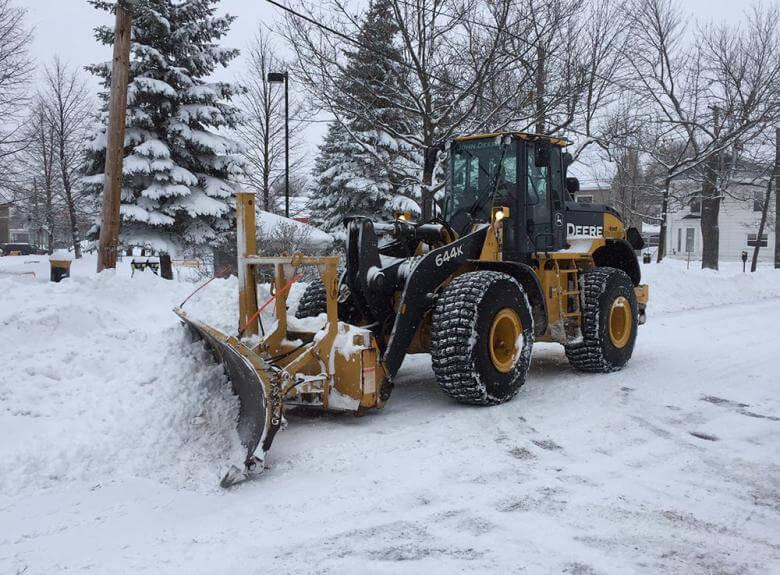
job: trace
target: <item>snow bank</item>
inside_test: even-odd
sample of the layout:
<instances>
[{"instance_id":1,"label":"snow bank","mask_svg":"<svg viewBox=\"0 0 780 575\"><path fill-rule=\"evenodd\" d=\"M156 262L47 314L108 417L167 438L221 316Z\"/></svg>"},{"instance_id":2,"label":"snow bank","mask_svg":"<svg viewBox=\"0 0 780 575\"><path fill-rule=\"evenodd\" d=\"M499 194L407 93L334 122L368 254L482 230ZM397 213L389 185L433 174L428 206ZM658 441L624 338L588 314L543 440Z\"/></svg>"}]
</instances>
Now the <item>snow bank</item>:
<instances>
[{"instance_id":1,"label":"snow bank","mask_svg":"<svg viewBox=\"0 0 780 575\"><path fill-rule=\"evenodd\" d=\"M141 477L179 489L214 490L225 467L243 458L234 427L237 406L220 367L214 365L200 343L192 343L172 310L196 287L189 282L164 281L148 272L129 277L129 257L115 274L96 275L94 255L73 263L72 277L59 284L48 283L48 258L44 256L0 257L0 348L4 363L0 380L0 492L10 494L75 481L113 482L125 477ZM644 280L652 286L648 324L658 315L780 297L780 273L767 268L755 274L741 274L741 267L727 264L721 272L686 270L683 262L643 265ZM192 298L185 307L191 315L231 334L237 331L237 280L216 279ZM292 312L305 286L296 283L288 300ZM274 318L264 314L265 329L271 329ZM268 299L268 290L260 287L260 302Z\"/></svg>"},{"instance_id":2,"label":"snow bank","mask_svg":"<svg viewBox=\"0 0 780 575\"><path fill-rule=\"evenodd\" d=\"M224 375L200 342L194 342L172 311L195 289L196 283L163 280L149 271L130 277L128 257L116 272L96 275L94 255L73 262L72 277L59 284L48 283L48 256L0 257L0 348L3 357L0 397L0 493L8 494L75 481L111 482L127 476L142 477L177 488L212 491L230 464L240 463L244 456L234 427L238 406ZM237 279L214 279L184 305L189 314L229 333L237 332ZM305 286L295 284L288 300L294 308ZM272 328L271 305L263 316L266 329ZM259 288L261 302L269 297L267 285ZM37 275L15 275L21 271Z\"/></svg>"},{"instance_id":3,"label":"snow bank","mask_svg":"<svg viewBox=\"0 0 780 575\"><path fill-rule=\"evenodd\" d=\"M33 282L17 277L0 277L0 347L4 358L0 389L0 432L2 452L0 459L0 492L8 494L24 489L48 487L56 483L81 480L99 483L130 475L147 478L178 487L212 488L226 466L242 459L240 444L234 429L237 408L220 367L212 365L201 343L193 343L170 310L192 289L192 285L167 282L147 273L131 278L109 274L76 277L58 284Z\"/></svg>"},{"instance_id":4,"label":"snow bank","mask_svg":"<svg viewBox=\"0 0 780 575\"><path fill-rule=\"evenodd\" d=\"M650 285L650 301L648 309L648 321L652 321L652 315L674 313L687 310L705 309L729 304L750 303L754 301L780 297L780 270L775 270L769 267L761 267L756 273L743 273L741 263L723 263L718 271L700 269L700 262L691 262L691 266L688 270L684 261L667 259L660 264L642 264L642 282Z\"/></svg>"}]
</instances>

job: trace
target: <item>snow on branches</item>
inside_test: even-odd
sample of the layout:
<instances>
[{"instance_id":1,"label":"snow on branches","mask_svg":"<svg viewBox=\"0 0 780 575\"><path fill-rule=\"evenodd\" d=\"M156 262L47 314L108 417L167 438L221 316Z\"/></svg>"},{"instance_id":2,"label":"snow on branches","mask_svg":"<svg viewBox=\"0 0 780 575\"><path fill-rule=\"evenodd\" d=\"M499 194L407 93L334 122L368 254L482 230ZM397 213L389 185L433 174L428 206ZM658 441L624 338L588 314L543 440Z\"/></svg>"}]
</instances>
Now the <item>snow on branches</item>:
<instances>
[{"instance_id":1,"label":"snow on branches","mask_svg":"<svg viewBox=\"0 0 780 575\"><path fill-rule=\"evenodd\" d=\"M315 166L316 186L311 195L310 208L313 222L329 231L340 231L344 215L357 214L389 218L397 211L418 213L419 187L416 176L418 171L412 146L391 134L412 132L414 121L394 100L406 71L399 63L402 59L398 45L398 29L392 17L390 5L384 1L374 1L365 14L358 35L359 48L345 53L344 71L339 80L342 91L334 99L340 112L330 126ZM368 121L362 110L370 110L373 121ZM377 58L377 53L386 54L387 58Z\"/></svg>"},{"instance_id":2,"label":"snow on branches","mask_svg":"<svg viewBox=\"0 0 780 575\"><path fill-rule=\"evenodd\" d=\"M235 17L215 15L219 0L137 0L134 7L122 191L122 238L125 244L154 243L160 248L175 252L187 245L216 244L231 226L234 212L235 177L243 173L242 146L225 134L241 122L241 112L230 102L242 89L230 83L205 81L217 67L225 66L239 54L237 50L220 47L216 44L228 31ZM107 114L103 111L104 124L90 143L86 186L96 195L102 191L105 156ZM90 66L90 71L103 80L105 102L110 88L111 61ZM97 39L106 44L113 43L113 29L99 26L96 30ZM112 11L112 5L101 0L89 0L97 9Z\"/></svg>"}]
</instances>

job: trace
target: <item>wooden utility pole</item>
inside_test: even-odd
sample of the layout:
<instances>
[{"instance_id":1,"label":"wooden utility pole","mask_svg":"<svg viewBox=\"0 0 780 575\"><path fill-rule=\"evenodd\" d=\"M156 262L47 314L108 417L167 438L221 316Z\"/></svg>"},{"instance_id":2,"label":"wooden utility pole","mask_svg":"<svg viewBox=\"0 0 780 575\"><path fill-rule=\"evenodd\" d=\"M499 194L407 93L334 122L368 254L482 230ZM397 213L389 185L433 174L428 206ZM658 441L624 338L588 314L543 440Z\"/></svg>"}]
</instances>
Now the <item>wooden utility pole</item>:
<instances>
[{"instance_id":1,"label":"wooden utility pole","mask_svg":"<svg viewBox=\"0 0 780 575\"><path fill-rule=\"evenodd\" d=\"M774 172L775 184L775 234L775 244L774 265L775 269L780 269L780 190L780 128L776 128L776 151Z\"/></svg>"},{"instance_id":2,"label":"wooden utility pole","mask_svg":"<svg viewBox=\"0 0 780 575\"><path fill-rule=\"evenodd\" d=\"M116 267L120 218L122 173L129 70L129 59L132 21L131 8L131 0L117 0L110 101L108 122L102 214L102 218L99 239L99 248L97 272Z\"/></svg>"}]
</instances>

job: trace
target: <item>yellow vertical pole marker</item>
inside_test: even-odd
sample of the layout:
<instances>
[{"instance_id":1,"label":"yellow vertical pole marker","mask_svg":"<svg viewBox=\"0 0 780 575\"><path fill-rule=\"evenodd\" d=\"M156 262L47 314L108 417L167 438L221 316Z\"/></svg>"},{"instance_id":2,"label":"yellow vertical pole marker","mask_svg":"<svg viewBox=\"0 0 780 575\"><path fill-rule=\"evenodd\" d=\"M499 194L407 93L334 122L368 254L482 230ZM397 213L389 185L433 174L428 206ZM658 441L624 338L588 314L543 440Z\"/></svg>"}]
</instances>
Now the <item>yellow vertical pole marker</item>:
<instances>
[{"instance_id":1,"label":"yellow vertical pole marker","mask_svg":"<svg viewBox=\"0 0 780 575\"><path fill-rule=\"evenodd\" d=\"M254 266L245 262L247 257L256 255L256 227L255 198L253 193L247 192L237 192L236 197L237 245L239 288L239 327L246 325L258 310L257 299L257 291L254 274ZM247 325L244 331L244 335L258 335L258 321L253 321L251 325Z\"/></svg>"},{"instance_id":2,"label":"yellow vertical pole marker","mask_svg":"<svg viewBox=\"0 0 780 575\"><path fill-rule=\"evenodd\" d=\"M321 278L326 289L326 306L327 318L330 325L336 325L338 322L338 288L337 265L335 262L328 262L325 267L325 271Z\"/></svg>"},{"instance_id":3,"label":"yellow vertical pole marker","mask_svg":"<svg viewBox=\"0 0 780 575\"><path fill-rule=\"evenodd\" d=\"M288 292L283 294L282 291L285 287L288 281L292 279L286 277L284 264L275 264L275 289L277 294L282 294L276 298L275 302L275 313L277 321L277 330L286 340L287 328L287 312L286 303Z\"/></svg>"},{"instance_id":4,"label":"yellow vertical pole marker","mask_svg":"<svg viewBox=\"0 0 780 575\"><path fill-rule=\"evenodd\" d=\"M320 341L320 349L325 357L329 358L326 362L326 371L330 377L325 382L323 389L323 409L328 409L331 383L336 387L339 381L336 374L340 371L335 368L338 361L334 354L339 353L333 348L338 329L338 312L337 257L329 257L324 266L319 266L320 278L326 289L327 332ZM330 367L334 367L332 374Z\"/></svg>"}]
</instances>

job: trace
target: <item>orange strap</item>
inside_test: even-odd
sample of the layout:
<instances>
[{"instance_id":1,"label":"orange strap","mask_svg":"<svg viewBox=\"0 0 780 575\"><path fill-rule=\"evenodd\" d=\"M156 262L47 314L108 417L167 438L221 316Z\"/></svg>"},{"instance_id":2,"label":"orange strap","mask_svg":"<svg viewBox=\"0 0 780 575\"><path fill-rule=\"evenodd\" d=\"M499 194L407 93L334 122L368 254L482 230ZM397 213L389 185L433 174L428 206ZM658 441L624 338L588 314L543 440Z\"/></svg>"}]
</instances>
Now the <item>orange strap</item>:
<instances>
[{"instance_id":1,"label":"orange strap","mask_svg":"<svg viewBox=\"0 0 780 575\"><path fill-rule=\"evenodd\" d=\"M222 274L229 270L230 265L226 265L228 266L223 267L220 271L207 281L203 284L197 288L190 294L182 302L179 307L183 307L186 302L199 291L210 283L215 279L219 278Z\"/></svg>"},{"instance_id":2,"label":"orange strap","mask_svg":"<svg viewBox=\"0 0 780 575\"><path fill-rule=\"evenodd\" d=\"M279 290L258 308L258 309L246 323L240 328L238 336L240 339L244 332L249 325L256 320L262 311L278 297L288 291L292 286L296 282L302 278L302 275L297 275Z\"/></svg>"}]
</instances>

